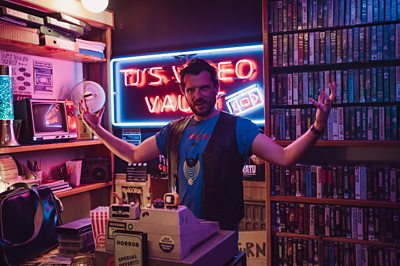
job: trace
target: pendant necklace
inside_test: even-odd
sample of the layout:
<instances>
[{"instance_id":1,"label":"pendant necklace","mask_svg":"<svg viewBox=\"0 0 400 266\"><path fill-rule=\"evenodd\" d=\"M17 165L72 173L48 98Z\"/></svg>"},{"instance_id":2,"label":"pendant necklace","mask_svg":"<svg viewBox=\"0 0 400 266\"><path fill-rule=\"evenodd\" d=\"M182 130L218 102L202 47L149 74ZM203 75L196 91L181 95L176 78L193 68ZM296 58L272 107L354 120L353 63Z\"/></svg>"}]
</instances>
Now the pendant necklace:
<instances>
[{"instance_id":1,"label":"pendant necklace","mask_svg":"<svg viewBox=\"0 0 400 266\"><path fill-rule=\"evenodd\" d=\"M184 175L187 180L189 186L192 186L194 182L197 178L199 174L200 170L199 154L197 154L195 158L188 157L187 154L183 165L183 169ZM196 122L193 116L190 127L194 128L190 130L193 132L189 136L190 140L190 144L192 148L187 148L190 149L194 149L200 139L200 137L197 128L197 120Z\"/></svg>"}]
</instances>

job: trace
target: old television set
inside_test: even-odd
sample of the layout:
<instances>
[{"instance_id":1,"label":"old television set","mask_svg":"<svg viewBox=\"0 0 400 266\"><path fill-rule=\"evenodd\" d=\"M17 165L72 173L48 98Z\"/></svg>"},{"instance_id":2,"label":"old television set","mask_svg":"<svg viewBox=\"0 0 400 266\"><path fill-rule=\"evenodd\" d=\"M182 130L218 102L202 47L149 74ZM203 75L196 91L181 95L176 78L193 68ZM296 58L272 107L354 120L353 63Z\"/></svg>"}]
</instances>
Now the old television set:
<instances>
[{"instance_id":1,"label":"old television set","mask_svg":"<svg viewBox=\"0 0 400 266\"><path fill-rule=\"evenodd\" d=\"M72 101L64 100L25 99L14 102L15 118L22 120L20 132L18 140L21 143L27 144L28 143L51 142L56 141L65 141L77 138L77 126L75 114L74 105Z\"/></svg>"}]
</instances>

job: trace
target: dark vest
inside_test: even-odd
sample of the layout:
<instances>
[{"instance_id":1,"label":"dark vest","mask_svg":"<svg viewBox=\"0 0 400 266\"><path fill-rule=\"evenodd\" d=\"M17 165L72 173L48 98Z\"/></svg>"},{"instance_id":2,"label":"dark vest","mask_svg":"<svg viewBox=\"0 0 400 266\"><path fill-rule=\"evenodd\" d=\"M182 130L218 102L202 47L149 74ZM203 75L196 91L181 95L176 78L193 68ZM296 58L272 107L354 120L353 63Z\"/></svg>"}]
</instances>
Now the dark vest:
<instances>
[{"instance_id":1,"label":"dark vest","mask_svg":"<svg viewBox=\"0 0 400 266\"><path fill-rule=\"evenodd\" d=\"M236 135L236 123L237 117L231 115L225 112L221 112L214 130L202 156L203 162L203 178L202 201L202 218L211 221L219 221L221 229L234 230L244 215L243 188L243 180L242 169L246 160L240 156L237 148ZM167 150L169 170L169 179L170 187L174 186L178 187L177 180L179 153L179 144L184 130L188 124L191 117L187 117L171 123L171 127L170 134L168 138Z\"/></svg>"}]
</instances>

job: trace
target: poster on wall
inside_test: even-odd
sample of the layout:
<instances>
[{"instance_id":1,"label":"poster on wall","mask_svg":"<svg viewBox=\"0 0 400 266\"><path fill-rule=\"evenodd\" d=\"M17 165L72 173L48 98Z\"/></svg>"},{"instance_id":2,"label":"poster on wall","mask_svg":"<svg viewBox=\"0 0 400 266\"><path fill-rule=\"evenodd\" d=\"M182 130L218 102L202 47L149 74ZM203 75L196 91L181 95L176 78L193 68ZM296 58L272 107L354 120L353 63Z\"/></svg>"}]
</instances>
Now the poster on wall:
<instances>
[{"instance_id":1,"label":"poster on wall","mask_svg":"<svg viewBox=\"0 0 400 266\"><path fill-rule=\"evenodd\" d=\"M145 127L156 128L164 125L171 121L191 114L191 110L180 90L180 77L179 72L189 60L196 57L205 59L215 66L220 84L220 88L217 98L217 108L233 114L247 117L260 126L264 125L264 97L262 64L263 60L263 45L249 45L244 46L217 48L187 51L153 54L116 58L112 59L110 71L112 96L111 101L111 116L113 125L119 127L134 127L141 128Z\"/></svg>"},{"instance_id":2,"label":"poster on wall","mask_svg":"<svg viewBox=\"0 0 400 266\"><path fill-rule=\"evenodd\" d=\"M33 92L33 77L32 72L33 68L33 64L31 56L23 54L16 53L4 51L0 51L0 65L6 65L11 66L12 70L12 78L13 92L14 100L20 100L26 98L32 98Z\"/></svg>"},{"instance_id":3,"label":"poster on wall","mask_svg":"<svg viewBox=\"0 0 400 266\"><path fill-rule=\"evenodd\" d=\"M35 93L39 93L52 94L53 92L53 68L52 63L48 62L38 61L35 60L33 63L34 77L34 85Z\"/></svg>"}]
</instances>

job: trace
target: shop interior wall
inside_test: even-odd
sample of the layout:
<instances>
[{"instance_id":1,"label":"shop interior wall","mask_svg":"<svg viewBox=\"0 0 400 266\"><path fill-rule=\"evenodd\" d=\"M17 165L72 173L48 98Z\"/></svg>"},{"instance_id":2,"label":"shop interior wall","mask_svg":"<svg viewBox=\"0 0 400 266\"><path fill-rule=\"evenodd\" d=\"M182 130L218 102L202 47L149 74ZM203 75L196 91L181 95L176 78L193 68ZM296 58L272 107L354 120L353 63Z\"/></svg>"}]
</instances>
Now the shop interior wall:
<instances>
[{"instance_id":1,"label":"shop interior wall","mask_svg":"<svg viewBox=\"0 0 400 266\"><path fill-rule=\"evenodd\" d=\"M262 43L262 0L256 0L176 0L111 0L108 7L115 12L115 28L112 33L112 57L117 57L128 55L148 54L160 52L195 49L210 47L218 47L242 44ZM127 164L117 158L115 166L116 172L125 173ZM142 140L154 134L159 129L142 129ZM121 128L113 128L114 135L121 136Z\"/></svg>"},{"instance_id":2,"label":"shop interior wall","mask_svg":"<svg viewBox=\"0 0 400 266\"><path fill-rule=\"evenodd\" d=\"M127 55L188 49L205 47L222 46L243 43L262 43L262 0L204 0L200 1L194 0L111 0L110 7L115 13L115 29L113 33L113 57Z\"/></svg>"}]
</instances>

